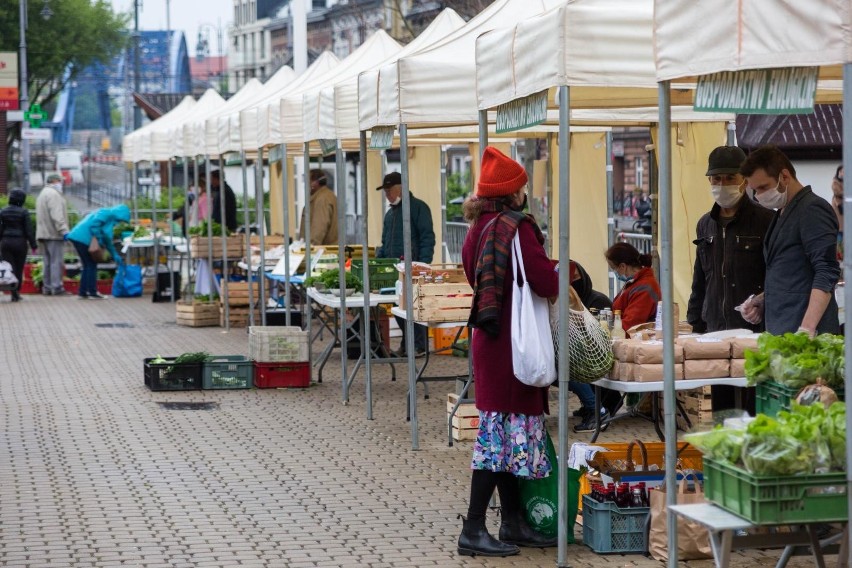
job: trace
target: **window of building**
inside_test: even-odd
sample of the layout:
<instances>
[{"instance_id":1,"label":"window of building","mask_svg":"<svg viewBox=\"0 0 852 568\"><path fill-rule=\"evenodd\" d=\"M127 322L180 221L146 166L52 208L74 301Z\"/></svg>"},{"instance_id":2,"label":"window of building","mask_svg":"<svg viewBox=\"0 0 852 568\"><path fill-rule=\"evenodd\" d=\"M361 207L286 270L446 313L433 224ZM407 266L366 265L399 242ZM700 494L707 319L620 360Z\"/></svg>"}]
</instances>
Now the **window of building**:
<instances>
[{"instance_id":1,"label":"window of building","mask_svg":"<svg viewBox=\"0 0 852 568\"><path fill-rule=\"evenodd\" d=\"M250 9L250 17L252 22L256 21L257 17L256 10L256 3L251 1L249 11Z\"/></svg>"},{"instance_id":2,"label":"window of building","mask_svg":"<svg viewBox=\"0 0 852 568\"><path fill-rule=\"evenodd\" d=\"M240 25L240 13L239 6L235 4L234 9L234 20L236 25Z\"/></svg>"},{"instance_id":3,"label":"window of building","mask_svg":"<svg viewBox=\"0 0 852 568\"><path fill-rule=\"evenodd\" d=\"M643 189L644 185L644 165L642 157L635 157L635 185L637 189Z\"/></svg>"},{"instance_id":4,"label":"window of building","mask_svg":"<svg viewBox=\"0 0 852 568\"><path fill-rule=\"evenodd\" d=\"M260 35L260 56L261 58L265 57L266 49L265 33L262 30L259 35Z\"/></svg>"}]
</instances>

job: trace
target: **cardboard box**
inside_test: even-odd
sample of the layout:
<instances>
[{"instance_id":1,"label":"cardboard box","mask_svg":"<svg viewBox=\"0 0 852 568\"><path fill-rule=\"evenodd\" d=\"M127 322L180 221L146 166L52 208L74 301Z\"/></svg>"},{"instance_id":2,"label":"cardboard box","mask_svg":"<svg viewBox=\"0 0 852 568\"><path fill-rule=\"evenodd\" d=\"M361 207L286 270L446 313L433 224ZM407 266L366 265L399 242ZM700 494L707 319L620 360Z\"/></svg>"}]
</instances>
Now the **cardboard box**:
<instances>
[{"instance_id":1,"label":"cardboard box","mask_svg":"<svg viewBox=\"0 0 852 568\"><path fill-rule=\"evenodd\" d=\"M730 372L730 359L687 359L684 363L684 379L704 379L728 377Z\"/></svg>"},{"instance_id":2,"label":"cardboard box","mask_svg":"<svg viewBox=\"0 0 852 568\"><path fill-rule=\"evenodd\" d=\"M663 364L633 364L633 380L637 382L652 382L663 381ZM684 363L675 363L675 380L682 379L684 375Z\"/></svg>"},{"instance_id":3,"label":"cardboard box","mask_svg":"<svg viewBox=\"0 0 852 568\"><path fill-rule=\"evenodd\" d=\"M729 376L734 377L740 378L745 377L745 368L744 370L745 360L743 359L730 359L730 365Z\"/></svg>"},{"instance_id":4,"label":"cardboard box","mask_svg":"<svg viewBox=\"0 0 852 568\"><path fill-rule=\"evenodd\" d=\"M731 359L744 359L744 352L746 349L756 351L757 349L757 339L760 335L758 334L748 336L731 338ZM730 375L733 376L743 376L741 375Z\"/></svg>"},{"instance_id":5,"label":"cardboard box","mask_svg":"<svg viewBox=\"0 0 852 568\"><path fill-rule=\"evenodd\" d=\"M693 338L679 338L675 341L683 347L685 360L706 359L729 359L731 356L731 342L727 339L723 339L704 337L697 337Z\"/></svg>"}]
</instances>

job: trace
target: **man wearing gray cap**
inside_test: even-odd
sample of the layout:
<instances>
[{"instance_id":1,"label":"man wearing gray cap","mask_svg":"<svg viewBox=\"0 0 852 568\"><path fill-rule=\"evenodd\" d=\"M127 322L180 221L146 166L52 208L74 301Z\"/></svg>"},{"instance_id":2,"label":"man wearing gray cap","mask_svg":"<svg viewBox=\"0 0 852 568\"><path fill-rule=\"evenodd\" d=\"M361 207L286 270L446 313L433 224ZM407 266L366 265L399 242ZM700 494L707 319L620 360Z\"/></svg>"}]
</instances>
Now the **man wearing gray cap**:
<instances>
[{"instance_id":1,"label":"man wearing gray cap","mask_svg":"<svg viewBox=\"0 0 852 568\"><path fill-rule=\"evenodd\" d=\"M762 325L748 323L735 308L741 304L752 294L757 295L763 291L765 272L763 252L763 240L773 216L771 211L759 206L744 196L744 179L738 170L747 157L741 148L734 146L719 146L710 153L707 174L711 193L715 202L711 210L700 218L697 225L695 244L697 248L692 287L688 305L687 319L695 331L701 333L743 328L762 331ZM713 388L713 410L731 408L733 401L732 387ZM746 407L751 406L746 396Z\"/></svg>"},{"instance_id":2,"label":"man wearing gray cap","mask_svg":"<svg viewBox=\"0 0 852 568\"><path fill-rule=\"evenodd\" d=\"M69 230L66 202L62 192L62 177L58 174L48 174L47 181L36 201L36 237L42 247L44 257L43 280L42 290L44 295L66 295L63 285L64 259L64 237Z\"/></svg>"}]
</instances>

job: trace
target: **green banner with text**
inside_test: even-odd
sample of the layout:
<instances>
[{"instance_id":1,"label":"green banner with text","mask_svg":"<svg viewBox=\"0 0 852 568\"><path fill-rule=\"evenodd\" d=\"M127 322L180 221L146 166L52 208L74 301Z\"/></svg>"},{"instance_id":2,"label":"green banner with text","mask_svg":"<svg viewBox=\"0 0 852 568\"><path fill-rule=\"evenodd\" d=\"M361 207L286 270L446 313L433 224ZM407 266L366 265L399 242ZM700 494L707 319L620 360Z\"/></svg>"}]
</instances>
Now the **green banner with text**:
<instances>
[{"instance_id":1,"label":"green banner with text","mask_svg":"<svg viewBox=\"0 0 852 568\"><path fill-rule=\"evenodd\" d=\"M813 112L817 85L818 68L791 68L769 69L716 73L700 77L695 95L694 110L709 112L734 112L742 114L807 114Z\"/></svg>"}]
</instances>

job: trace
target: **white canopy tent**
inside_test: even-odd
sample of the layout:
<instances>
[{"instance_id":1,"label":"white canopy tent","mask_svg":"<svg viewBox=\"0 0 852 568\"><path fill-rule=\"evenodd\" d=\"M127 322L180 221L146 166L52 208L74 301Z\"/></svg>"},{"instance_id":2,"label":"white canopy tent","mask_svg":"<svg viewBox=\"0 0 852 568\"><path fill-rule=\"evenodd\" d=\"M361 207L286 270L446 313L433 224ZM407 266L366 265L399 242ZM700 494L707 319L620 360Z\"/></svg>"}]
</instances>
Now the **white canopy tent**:
<instances>
[{"instance_id":1,"label":"white canopy tent","mask_svg":"<svg viewBox=\"0 0 852 568\"><path fill-rule=\"evenodd\" d=\"M672 80L694 80L698 77L715 73L796 67L818 67L820 81L842 79L842 91L817 91L817 102L842 102L847 110L852 106L852 7L848 0L813 0L805 6L780 0L745 0L725 6L696 3L690 0L655 0L654 38L661 118L659 151L660 191L665 198L661 203L661 218L665 221L671 216L672 162L671 119L668 115ZM847 333L845 341L845 390L852 390L852 334ZM673 378L674 356L671 337L665 336L664 372L667 382ZM852 215L846 214L842 228L844 251L852 250ZM852 278L852 255L846 253L843 262L843 279L848 283ZM852 468L847 468L847 508L852 511ZM664 288L663 318L671 317L674 308ZM852 150L844 143L843 164L846 170L852 169ZM843 119L843 140L852 140L852 121ZM852 306L852 286L845 286L845 306ZM674 463L675 450L667 445L667 468ZM666 431L668 437L675 430L666 408ZM845 311L846 331L852 329L852 309ZM847 462L852 456L852 437L846 436ZM852 188L845 186L844 203L852 203ZM847 542L845 564L852 564L852 549ZM852 431L852 413L846 412L846 432ZM677 566L677 554L669 554L669 567ZM671 258L671 246L663 246L663 258ZM676 541L670 538L669 551L677 551ZM777 33L781 27L794 33ZM673 388L665 396L674 395ZM684 35L684 28L693 32Z\"/></svg>"},{"instance_id":2,"label":"white canopy tent","mask_svg":"<svg viewBox=\"0 0 852 568\"><path fill-rule=\"evenodd\" d=\"M252 78L217 111L199 120L193 128L196 134L203 142L202 146L196 149L201 150L197 155L218 156L225 152L220 147L218 117L223 116L228 116L232 109L239 108L243 101L249 99L262 88L262 84L259 80Z\"/></svg>"},{"instance_id":3,"label":"white canopy tent","mask_svg":"<svg viewBox=\"0 0 852 568\"><path fill-rule=\"evenodd\" d=\"M383 30L379 30L369 37L364 43L341 62L339 66L322 76L318 77L309 84L305 84L299 89L282 96L279 102L280 108L280 124L283 143L303 143L312 139L306 137L305 132L303 114L305 95L317 93L324 87L332 87L339 82L356 77L360 72L373 67L391 57L403 48Z\"/></svg>"},{"instance_id":4,"label":"white canopy tent","mask_svg":"<svg viewBox=\"0 0 852 568\"><path fill-rule=\"evenodd\" d=\"M339 59L328 51L324 51L304 72L288 81L272 85L264 85L264 89L256 94L252 99L246 101L239 110L237 120L231 123L236 124L240 140L240 149L256 149L261 146L258 139L258 131L257 110L259 105L267 104L269 100L277 100L282 94L297 89L301 85L312 81L314 77L325 73L339 64Z\"/></svg>"},{"instance_id":5,"label":"white canopy tent","mask_svg":"<svg viewBox=\"0 0 852 568\"><path fill-rule=\"evenodd\" d=\"M157 124L161 121L167 122L189 111L197 102L190 96L185 96L180 103L170 111L155 120L125 136L122 141L123 161L130 163L134 163L148 159L144 156L150 155L150 141L148 134L157 128Z\"/></svg>"},{"instance_id":6,"label":"white canopy tent","mask_svg":"<svg viewBox=\"0 0 852 568\"><path fill-rule=\"evenodd\" d=\"M304 94L304 124L306 140L329 139L346 139L357 140L360 131L358 123L358 102L360 78L368 76L376 77L381 66L390 64L402 57L408 56L436 43L463 26L465 22L454 10L446 8L417 37L389 59L383 61L373 68L362 72L358 75L350 75L337 79L333 86L326 87L319 91Z\"/></svg>"},{"instance_id":7,"label":"white canopy tent","mask_svg":"<svg viewBox=\"0 0 852 568\"><path fill-rule=\"evenodd\" d=\"M176 156L183 156L183 144L182 127L186 122L194 117L203 116L224 104L224 99L214 90L208 89L188 111L177 114L170 113L152 123L152 127L146 134L150 141L145 147L150 148L150 154L143 158L154 161L164 161Z\"/></svg>"},{"instance_id":8,"label":"white canopy tent","mask_svg":"<svg viewBox=\"0 0 852 568\"><path fill-rule=\"evenodd\" d=\"M291 67L285 66L281 68L256 91L252 95L241 100L240 103L230 108L227 114L217 116L216 120L218 124L219 142L220 153L238 151L244 146L245 134L241 128L241 110L251 107L254 102L282 89L286 88L294 82L299 80ZM258 147L255 143L251 148Z\"/></svg>"},{"instance_id":9,"label":"white canopy tent","mask_svg":"<svg viewBox=\"0 0 852 568\"><path fill-rule=\"evenodd\" d=\"M201 119L209 113L214 112L226 104L226 100L216 93L216 98L203 106L199 104L203 101L199 100L194 110L187 115L187 119L173 132L173 142L172 155L177 156L196 156L200 154L197 151L199 146L198 141L194 135L194 127L197 121Z\"/></svg>"}]
</instances>

